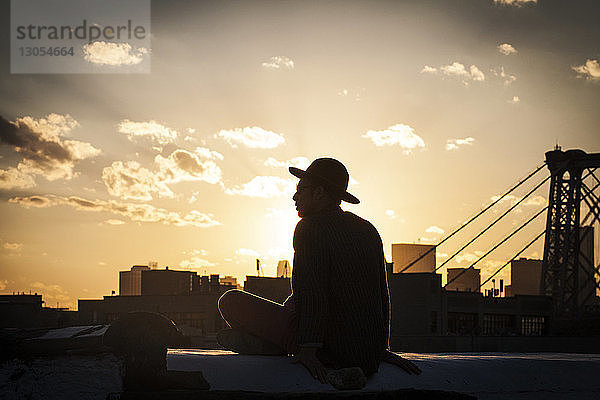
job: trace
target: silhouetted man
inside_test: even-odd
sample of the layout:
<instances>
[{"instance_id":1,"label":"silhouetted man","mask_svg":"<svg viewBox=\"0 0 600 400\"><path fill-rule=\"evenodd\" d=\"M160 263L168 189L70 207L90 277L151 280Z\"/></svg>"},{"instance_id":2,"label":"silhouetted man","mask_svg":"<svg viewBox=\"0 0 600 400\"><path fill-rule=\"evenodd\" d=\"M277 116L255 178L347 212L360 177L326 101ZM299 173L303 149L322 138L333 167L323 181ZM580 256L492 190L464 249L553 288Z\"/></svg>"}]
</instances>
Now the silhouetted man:
<instances>
[{"instance_id":1,"label":"silhouetted man","mask_svg":"<svg viewBox=\"0 0 600 400\"><path fill-rule=\"evenodd\" d=\"M382 241L376 229L367 221L340 208L341 201L357 204L359 200L347 191L349 175L343 164L333 158L321 158L314 161L305 171L290 166L289 172L300 179L293 197L300 219L294 233L294 257L292 277L292 295L281 305L241 291L228 291L218 302L223 317L233 329L220 332L218 338L221 344L238 352L256 354L293 354L297 362L302 363L315 378L325 383L328 368L338 369L358 366L367 377L376 372L380 361L384 360L397 364L410 373L420 373L415 365L388 351L389 333L389 297Z\"/></svg>"}]
</instances>

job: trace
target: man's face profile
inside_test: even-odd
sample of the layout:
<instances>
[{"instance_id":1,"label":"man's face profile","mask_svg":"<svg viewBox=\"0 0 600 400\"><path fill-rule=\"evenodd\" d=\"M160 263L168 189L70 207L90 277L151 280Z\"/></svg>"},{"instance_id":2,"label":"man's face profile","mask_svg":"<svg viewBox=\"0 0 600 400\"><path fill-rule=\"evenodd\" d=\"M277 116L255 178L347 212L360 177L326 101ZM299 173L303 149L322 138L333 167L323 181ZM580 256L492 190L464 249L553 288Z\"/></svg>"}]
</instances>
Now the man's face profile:
<instances>
[{"instance_id":1,"label":"man's face profile","mask_svg":"<svg viewBox=\"0 0 600 400\"><path fill-rule=\"evenodd\" d=\"M299 217L304 217L311 214L314 210L315 202L312 189L313 187L309 182L302 178L298 183L296 192L293 197Z\"/></svg>"}]
</instances>

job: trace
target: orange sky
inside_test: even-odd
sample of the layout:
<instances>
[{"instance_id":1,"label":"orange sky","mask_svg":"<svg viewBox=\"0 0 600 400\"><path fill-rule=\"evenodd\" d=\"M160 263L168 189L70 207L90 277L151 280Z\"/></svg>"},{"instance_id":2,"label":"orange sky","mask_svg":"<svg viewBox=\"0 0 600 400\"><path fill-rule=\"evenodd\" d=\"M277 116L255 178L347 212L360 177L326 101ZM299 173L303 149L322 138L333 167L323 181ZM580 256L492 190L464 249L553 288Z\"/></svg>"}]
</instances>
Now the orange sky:
<instances>
[{"instance_id":1,"label":"orange sky","mask_svg":"<svg viewBox=\"0 0 600 400\"><path fill-rule=\"evenodd\" d=\"M77 298L98 298L118 289L118 271L155 260L162 266L239 277L255 273L255 258L261 258L265 274L274 274L277 260L292 257L291 238L297 219L291 198L297 181L286 172L289 164L304 167L317 156L334 156L346 164L353 180L349 190L361 200L361 205L343 207L373 222L382 236L389 259L392 242L434 243L544 161L544 153L556 145L600 153L597 106L600 100L600 29L596 20L600 6L592 1L396 1L390 2L206 2L152 1L152 51L125 55L151 58L150 74L10 74L8 57L4 57L0 74L2 139L0 150L0 292L27 291L42 293L48 305L75 306ZM465 266L546 204L546 185L507 222L469 248L451 266ZM487 277L544 227L543 218L483 264L482 279ZM96 60L100 72L127 72L126 60L99 45ZM484 226L485 221L438 250L439 262ZM524 255L541 258L541 242ZM3 27L8 30L8 4L3 4ZM9 55L9 38L2 40L0 51ZM499 206L495 215L508 207L512 199ZM508 280L508 268L500 275Z\"/></svg>"}]
</instances>

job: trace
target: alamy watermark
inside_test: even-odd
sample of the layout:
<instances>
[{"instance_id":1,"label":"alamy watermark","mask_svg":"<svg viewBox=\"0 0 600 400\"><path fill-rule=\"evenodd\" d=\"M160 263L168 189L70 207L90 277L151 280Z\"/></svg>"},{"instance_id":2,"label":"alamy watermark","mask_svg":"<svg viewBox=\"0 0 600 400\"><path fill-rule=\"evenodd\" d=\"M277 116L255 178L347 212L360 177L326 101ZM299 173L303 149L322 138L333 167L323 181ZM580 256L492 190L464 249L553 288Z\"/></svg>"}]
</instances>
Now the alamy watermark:
<instances>
[{"instance_id":1,"label":"alamy watermark","mask_svg":"<svg viewBox=\"0 0 600 400\"><path fill-rule=\"evenodd\" d=\"M11 73L150 73L150 0L11 0Z\"/></svg>"}]
</instances>

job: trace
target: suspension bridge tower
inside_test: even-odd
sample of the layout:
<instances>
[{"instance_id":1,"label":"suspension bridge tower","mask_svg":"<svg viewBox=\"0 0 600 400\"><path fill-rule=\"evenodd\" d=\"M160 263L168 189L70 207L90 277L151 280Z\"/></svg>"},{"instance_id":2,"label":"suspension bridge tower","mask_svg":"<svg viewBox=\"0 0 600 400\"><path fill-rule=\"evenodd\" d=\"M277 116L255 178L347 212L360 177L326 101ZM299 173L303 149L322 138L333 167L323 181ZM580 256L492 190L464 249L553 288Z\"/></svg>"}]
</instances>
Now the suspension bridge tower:
<instances>
[{"instance_id":1,"label":"suspension bridge tower","mask_svg":"<svg viewBox=\"0 0 600 400\"><path fill-rule=\"evenodd\" d=\"M600 181L594 171L600 167L600 153L589 154L581 150L573 150L563 151L557 146L555 150L546 153L546 163L550 171L551 176L541 279L540 294L552 297L555 316L559 318L574 318L581 317L589 306L596 298L600 280L599 266L594 263L594 231L586 227L600 224ZM589 234L591 233L592 252L589 251Z\"/></svg>"}]
</instances>

